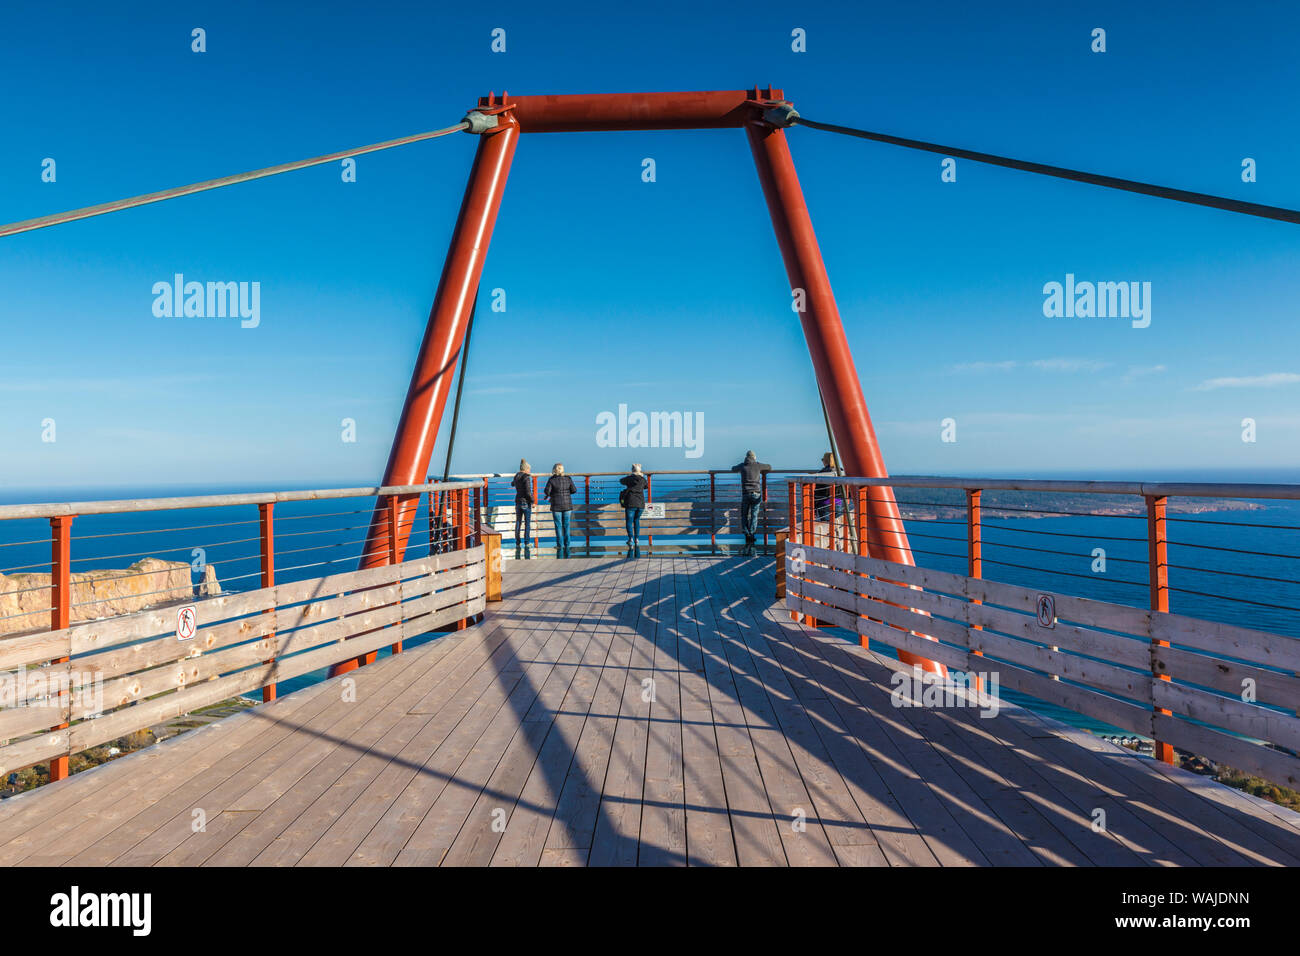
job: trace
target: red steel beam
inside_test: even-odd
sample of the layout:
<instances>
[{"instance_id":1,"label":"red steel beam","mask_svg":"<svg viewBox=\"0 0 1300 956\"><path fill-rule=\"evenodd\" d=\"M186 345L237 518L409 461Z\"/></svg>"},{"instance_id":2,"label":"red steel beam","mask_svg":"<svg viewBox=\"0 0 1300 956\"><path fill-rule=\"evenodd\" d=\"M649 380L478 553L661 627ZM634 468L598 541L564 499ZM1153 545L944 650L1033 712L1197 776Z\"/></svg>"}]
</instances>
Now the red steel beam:
<instances>
[{"instance_id":1,"label":"red steel beam","mask_svg":"<svg viewBox=\"0 0 1300 956\"><path fill-rule=\"evenodd\" d=\"M756 100L780 100L784 96L780 89L754 88L749 90L565 95L546 95L505 97L522 132L576 132L673 129L736 128L743 126L752 115L752 102ZM482 97L479 102L480 109L498 105L497 97Z\"/></svg>"},{"instance_id":2,"label":"red steel beam","mask_svg":"<svg viewBox=\"0 0 1300 956\"><path fill-rule=\"evenodd\" d=\"M783 131L756 119L745 127L792 290L804 290L804 308L799 317L846 474L882 478L888 476L804 198ZM880 487L868 496L868 521L872 556L908 565L915 564L891 487ZM900 650L900 659L930 672L946 673L944 666Z\"/></svg>"},{"instance_id":3,"label":"red steel beam","mask_svg":"<svg viewBox=\"0 0 1300 956\"><path fill-rule=\"evenodd\" d=\"M426 480L437 433L460 355L476 292L518 138L518 126L507 111L498 114L498 126L481 136L459 215L384 474L384 486L421 484ZM359 569L386 565L394 554L399 561L404 552L420 497L411 495L400 500L396 548L390 540L390 518L387 501L377 500ZM331 677L358 667L356 659L333 665Z\"/></svg>"}]
</instances>

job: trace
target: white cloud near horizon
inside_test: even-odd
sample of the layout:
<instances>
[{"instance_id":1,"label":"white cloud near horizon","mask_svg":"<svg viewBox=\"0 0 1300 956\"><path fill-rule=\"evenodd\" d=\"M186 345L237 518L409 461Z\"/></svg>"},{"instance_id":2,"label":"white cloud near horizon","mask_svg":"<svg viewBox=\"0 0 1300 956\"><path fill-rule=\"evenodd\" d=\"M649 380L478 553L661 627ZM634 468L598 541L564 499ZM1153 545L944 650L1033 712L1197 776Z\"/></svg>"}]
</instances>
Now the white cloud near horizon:
<instances>
[{"instance_id":1,"label":"white cloud near horizon","mask_svg":"<svg viewBox=\"0 0 1300 956\"><path fill-rule=\"evenodd\" d=\"M1260 387L1272 387L1283 385L1300 383L1300 374L1284 372L1277 372L1260 375L1235 377L1231 376L1208 379L1193 387L1194 391L1205 391L1223 388Z\"/></svg>"},{"instance_id":2,"label":"white cloud near horizon","mask_svg":"<svg viewBox=\"0 0 1300 956\"><path fill-rule=\"evenodd\" d=\"M1015 360L993 361L980 361L957 364L949 367L953 371L1008 371L1018 368L1030 368L1042 371L1097 371L1110 367L1113 363L1091 359L1058 357L1054 358L1038 359L1022 362Z\"/></svg>"}]
</instances>

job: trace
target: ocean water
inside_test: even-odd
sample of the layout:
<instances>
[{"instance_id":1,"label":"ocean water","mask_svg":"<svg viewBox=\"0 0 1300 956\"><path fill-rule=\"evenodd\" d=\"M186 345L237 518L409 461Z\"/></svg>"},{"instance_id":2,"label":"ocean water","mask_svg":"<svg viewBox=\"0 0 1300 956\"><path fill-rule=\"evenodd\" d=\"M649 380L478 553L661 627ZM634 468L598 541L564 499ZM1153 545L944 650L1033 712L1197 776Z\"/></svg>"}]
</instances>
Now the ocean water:
<instances>
[{"instance_id":1,"label":"ocean water","mask_svg":"<svg viewBox=\"0 0 1300 956\"><path fill-rule=\"evenodd\" d=\"M1300 502L1263 502L1263 509L1168 516L1170 607L1173 612L1300 637ZM984 523L984 577L1017 585L1143 607L1148 604L1146 517L1068 515L1056 517L986 517ZM225 590L252 590L260 584L259 528L256 506L79 516L73 523L72 570L123 569L143 556L213 566ZM371 518L372 499L340 499L276 504L276 580L285 583L355 569ZM965 520L907 520L906 525L917 563L945 571L965 573ZM0 574L49 573L48 520L0 521ZM1061 720L1102 734L1124 732L1004 689L1007 698ZM429 552L428 514L422 501L407 553L415 557ZM657 547L686 542L707 549L710 537L705 533L687 538L656 537ZM323 678L323 671L284 683L284 693ZM106 496L86 490L64 492L63 500L92 500ZM719 535L719 544L735 550L741 538ZM42 627L46 621L34 619L25 626ZM655 523L643 520L643 536ZM1097 549L1104 549L1104 570L1100 564ZM246 489L206 489L207 493ZM543 554L553 543L543 541Z\"/></svg>"}]
</instances>

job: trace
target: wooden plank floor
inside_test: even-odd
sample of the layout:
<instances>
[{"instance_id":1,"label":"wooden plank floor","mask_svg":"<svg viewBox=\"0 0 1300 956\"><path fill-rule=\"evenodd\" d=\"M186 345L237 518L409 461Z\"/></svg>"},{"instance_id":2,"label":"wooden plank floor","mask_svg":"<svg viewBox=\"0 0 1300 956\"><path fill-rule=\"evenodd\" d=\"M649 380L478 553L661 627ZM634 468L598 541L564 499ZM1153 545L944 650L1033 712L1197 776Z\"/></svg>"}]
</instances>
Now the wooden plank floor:
<instances>
[{"instance_id":1,"label":"wooden plank floor","mask_svg":"<svg viewBox=\"0 0 1300 956\"><path fill-rule=\"evenodd\" d=\"M501 601L480 625L0 804L0 865L874 865L1300 865L1300 816L1006 704L995 718L968 707L896 708L891 701L893 662L829 632L804 628L773 602L771 560L682 556L509 562Z\"/></svg>"}]
</instances>

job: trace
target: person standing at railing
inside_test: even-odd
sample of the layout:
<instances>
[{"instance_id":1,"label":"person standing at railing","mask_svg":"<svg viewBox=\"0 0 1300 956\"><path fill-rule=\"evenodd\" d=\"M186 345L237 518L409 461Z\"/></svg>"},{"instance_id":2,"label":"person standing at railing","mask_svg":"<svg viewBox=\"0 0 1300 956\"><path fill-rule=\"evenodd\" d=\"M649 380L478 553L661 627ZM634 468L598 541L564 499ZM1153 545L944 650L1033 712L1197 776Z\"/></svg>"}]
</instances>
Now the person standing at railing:
<instances>
[{"instance_id":1,"label":"person standing at railing","mask_svg":"<svg viewBox=\"0 0 1300 956\"><path fill-rule=\"evenodd\" d=\"M814 503L815 521L832 521L835 499L833 484L818 482L814 488ZM822 458L822 468L813 474L820 476L827 476L834 477L838 475L835 458L832 452L826 452Z\"/></svg>"},{"instance_id":2,"label":"person standing at railing","mask_svg":"<svg viewBox=\"0 0 1300 956\"><path fill-rule=\"evenodd\" d=\"M521 543L525 559L531 557L528 542L531 538L531 510L535 503L533 495L533 481L530 464L527 460L521 459L518 471L510 483L515 490L515 527L516 558L520 557ZM521 522L523 533L521 537Z\"/></svg>"},{"instance_id":3,"label":"person standing at railing","mask_svg":"<svg viewBox=\"0 0 1300 956\"><path fill-rule=\"evenodd\" d=\"M555 529L557 558L570 558L570 544L571 516L573 507L572 497L576 492L576 487L572 479L564 473L563 463L556 463L544 489L544 496L550 503Z\"/></svg>"},{"instance_id":4,"label":"person standing at railing","mask_svg":"<svg viewBox=\"0 0 1300 956\"><path fill-rule=\"evenodd\" d=\"M625 519L629 557L639 557L640 519L645 506L645 494L649 481L643 473L641 463L632 463L631 473L619 480L625 489L620 493L619 500L625 511Z\"/></svg>"},{"instance_id":5,"label":"person standing at railing","mask_svg":"<svg viewBox=\"0 0 1300 956\"><path fill-rule=\"evenodd\" d=\"M771 465L757 461L754 450L748 450L742 463L732 466L731 471L741 473L741 521L745 536L745 544L741 554L748 556L755 555L757 524L762 505L762 474L771 471Z\"/></svg>"}]
</instances>

